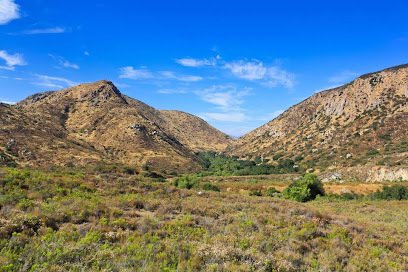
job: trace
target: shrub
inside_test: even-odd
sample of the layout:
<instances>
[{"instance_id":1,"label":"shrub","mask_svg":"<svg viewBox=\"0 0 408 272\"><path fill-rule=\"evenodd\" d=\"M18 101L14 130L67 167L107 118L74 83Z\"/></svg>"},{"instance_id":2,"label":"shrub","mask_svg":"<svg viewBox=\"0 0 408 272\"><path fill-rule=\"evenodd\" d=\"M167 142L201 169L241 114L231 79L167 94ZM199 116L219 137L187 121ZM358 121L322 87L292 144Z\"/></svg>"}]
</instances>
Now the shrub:
<instances>
[{"instance_id":1,"label":"shrub","mask_svg":"<svg viewBox=\"0 0 408 272\"><path fill-rule=\"evenodd\" d=\"M183 176L175 180L174 185L179 188L188 189L190 189L194 187L199 183L199 179L197 176L191 175L185 175L187 176Z\"/></svg>"},{"instance_id":2,"label":"shrub","mask_svg":"<svg viewBox=\"0 0 408 272\"><path fill-rule=\"evenodd\" d=\"M366 152L366 156L369 156L367 157L378 155L380 152L376 149L371 149Z\"/></svg>"},{"instance_id":3,"label":"shrub","mask_svg":"<svg viewBox=\"0 0 408 272\"><path fill-rule=\"evenodd\" d=\"M249 192L249 196L262 196L262 192L259 190L252 190Z\"/></svg>"},{"instance_id":4,"label":"shrub","mask_svg":"<svg viewBox=\"0 0 408 272\"><path fill-rule=\"evenodd\" d=\"M408 200L408 187L406 187L402 185L393 185L391 186L385 186L381 191L379 190L376 192L371 194L370 197L371 199L388 200Z\"/></svg>"},{"instance_id":5,"label":"shrub","mask_svg":"<svg viewBox=\"0 0 408 272\"><path fill-rule=\"evenodd\" d=\"M266 192L266 196L275 197L279 195L280 193L276 188L272 187L271 187L269 188L268 188Z\"/></svg>"},{"instance_id":6,"label":"shrub","mask_svg":"<svg viewBox=\"0 0 408 272\"><path fill-rule=\"evenodd\" d=\"M283 155L284 154L277 154L273 156L273 160L276 161L280 159Z\"/></svg>"},{"instance_id":7,"label":"shrub","mask_svg":"<svg viewBox=\"0 0 408 272\"><path fill-rule=\"evenodd\" d=\"M288 199L292 199L296 201L302 202L306 202L315 199L319 195L323 196L324 192L323 185L316 175L311 174L307 174L290 184L283 192L283 196Z\"/></svg>"},{"instance_id":8,"label":"shrub","mask_svg":"<svg viewBox=\"0 0 408 272\"><path fill-rule=\"evenodd\" d=\"M133 175L138 174L137 170L131 167L125 166L123 170L124 173L129 175Z\"/></svg>"},{"instance_id":9,"label":"shrub","mask_svg":"<svg viewBox=\"0 0 408 272\"><path fill-rule=\"evenodd\" d=\"M217 186L210 183L206 183L202 186L203 190L209 191L213 191L220 192L219 186L218 188Z\"/></svg>"}]
</instances>

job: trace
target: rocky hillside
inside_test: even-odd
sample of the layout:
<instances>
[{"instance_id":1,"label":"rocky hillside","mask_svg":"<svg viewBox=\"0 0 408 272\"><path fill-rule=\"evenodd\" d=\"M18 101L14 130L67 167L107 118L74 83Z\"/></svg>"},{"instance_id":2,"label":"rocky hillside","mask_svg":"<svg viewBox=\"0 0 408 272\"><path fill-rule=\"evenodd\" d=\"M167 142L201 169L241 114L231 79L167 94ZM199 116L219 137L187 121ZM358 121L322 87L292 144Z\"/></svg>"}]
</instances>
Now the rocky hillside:
<instances>
[{"instance_id":1,"label":"rocky hillside","mask_svg":"<svg viewBox=\"0 0 408 272\"><path fill-rule=\"evenodd\" d=\"M378 72L364 75L343 86L318 93L289 109L273 120L244 136L237 141L228 149L228 153L247 158L261 157L270 159L272 163L277 160L288 159L294 160L299 167L323 169L366 165L398 166L407 167L408 160L408 65L403 65Z\"/></svg>"},{"instance_id":2,"label":"rocky hillside","mask_svg":"<svg viewBox=\"0 0 408 272\"><path fill-rule=\"evenodd\" d=\"M203 151L207 150L220 151L224 151L232 141L231 137L212 127L208 123L196 116L184 112L172 110L161 110L160 115L163 121L162 125L173 135L176 135L180 142L194 151Z\"/></svg>"},{"instance_id":3,"label":"rocky hillside","mask_svg":"<svg viewBox=\"0 0 408 272\"><path fill-rule=\"evenodd\" d=\"M159 111L139 101L123 95L110 81L100 81L93 83L80 85L57 92L48 92L33 95L14 106L0 104L0 159L4 165L14 162L24 165L38 165L42 166L57 165L83 165L100 162L119 163L132 166L146 170L156 170L161 172L186 171L198 170L199 165L193 151L210 149L221 151L229 142L229 138L200 119L185 113L169 111Z\"/></svg>"}]
</instances>

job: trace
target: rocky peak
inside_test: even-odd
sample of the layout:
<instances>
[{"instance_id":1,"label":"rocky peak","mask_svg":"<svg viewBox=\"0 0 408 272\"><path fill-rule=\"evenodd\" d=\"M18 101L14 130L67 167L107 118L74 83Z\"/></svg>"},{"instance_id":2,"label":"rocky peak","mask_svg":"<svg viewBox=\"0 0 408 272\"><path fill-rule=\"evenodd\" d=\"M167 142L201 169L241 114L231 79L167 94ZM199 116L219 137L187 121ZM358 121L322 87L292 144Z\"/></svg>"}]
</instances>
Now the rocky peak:
<instances>
[{"instance_id":1,"label":"rocky peak","mask_svg":"<svg viewBox=\"0 0 408 272\"><path fill-rule=\"evenodd\" d=\"M67 90L67 92L75 96L81 101L88 101L95 105L103 101L106 101L114 99L126 103L126 100L123 98L121 93L111 81L104 80L100 80L92 83L87 83L78 85Z\"/></svg>"},{"instance_id":2,"label":"rocky peak","mask_svg":"<svg viewBox=\"0 0 408 272\"><path fill-rule=\"evenodd\" d=\"M55 92L51 91L48 91L46 92L37 93L35 94L30 96L23 100L18 103L19 106L29 106L38 102L46 98Z\"/></svg>"}]
</instances>

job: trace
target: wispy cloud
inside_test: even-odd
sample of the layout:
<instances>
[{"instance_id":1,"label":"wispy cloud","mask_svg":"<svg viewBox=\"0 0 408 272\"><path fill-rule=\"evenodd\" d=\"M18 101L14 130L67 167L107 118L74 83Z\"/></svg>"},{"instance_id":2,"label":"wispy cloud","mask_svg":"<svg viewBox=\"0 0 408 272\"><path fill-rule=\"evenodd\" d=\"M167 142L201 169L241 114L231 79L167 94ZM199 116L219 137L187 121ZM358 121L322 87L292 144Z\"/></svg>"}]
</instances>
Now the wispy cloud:
<instances>
[{"instance_id":1,"label":"wispy cloud","mask_svg":"<svg viewBox=\"0 0 408 272\"><path fill-rule=\"evenodd\" d=\"M339 73L330 77L328 80L329 83L336 84L340 84L348 82L346 81L350 81L359 75L358 74L358 73L351 71L347 70Z\"/></svg>"},{"instance_id":2,"label":"wispy cloud","mask_svg":"<svg viewBox=\"0 0 408 272\"><path fill-rule=\"evenodd\" d=\"M60 77L51 76L45 75L36 75L36 81L32 84L49 88L63 89L62 88L73 86L78 84L77 83L68 79Z\"/></svg>"},{"instance_id":3,"label":"wispy cloud","mask_svg":"<svg viewBox=\"0 0 408 272\"><path fill-rule=\"evenodd\" d=\"M233 62L225 64L225 68L229 70L230 70L231 73L240 78L248 80L259 80L264 78L266 74L267 70L267 68L263 66L262 62L252 62L236 61L238 62Z\"/></svg>"},{"instance_id":4,"label":"wispy cloud","mask_svg":"<svg viewBox=\"0 0 408 272\"><path fill-rule=\"evenodd\" d=\"M218 54L215 58L207 59L202 59L188 58L184 58L176 59L176 63L186 67L194 67L211 66L215 66L220 57Z\"/></svg>"},{"instance_id":5,"label":"wispy cloud","mask_svg":"<svg viewBox=\"0 0 408 272\"><path fill-rule=\"evenodd\" d=\"M163 94L185 94L189 92L186 89L178 88L173 89L169 88L165 89L161 89L157 91L158 93Z\"/></svg>"},{"instance_id":6,"label":"wispy cloud","mask_svg":"<svg viewBox=\"0 0 408 272\"><path fill-rule=\"evenodd\" d=\"M240 60L238 61L225 63L224 68L228 70L235 76L242 79L252 81L258 81L262 82L265 86L270 87L283 86L287 88L292 88L295 83L295 78L294 74L288 72L282 69L277 66L268 66L263 64L263 62L255 60L253 61L246 61Z\"/></svg>"},{"instance_id":7,"label":"wispy cloud","mask_svg":"<svg viewBox=\"0 0 408 272\"><path fill-rule=\"evenodd\" d=\"M14 0L0 0L0 25L3 25L8 23L13 20L20 18L20 12L19 5L16 4Z\"/></svg>"},{"instance_id":8,"label":"wispy cloud","mask_svg":"<svg viewBox=\"0 0 408 272\"><path fill-rule=\"evenodd\" d=\"M136 80L149 79L153 77L153 74L148 70L144 68L139 69L135 69L135 68L131 66L128 66L120 68L120 73L119 78L131 79Z\"/></svg>"},{"instance_id":9,"label":"wispy cloud","mask_svg":"<svg viewBox=\"0 0 408 272\"><path fill-rule=\"evenodd\" d=\"M23 31L19 34L28 35L47 34L59 34L64 33L68 30L66 28L60 27L52 27L48 28L43 28L31 29Z\"/></svg>"},{"instance_id":10,"label":"wispy cloud","mask_svg":"<svg viewBox=\"0 0 408 272\"><path fill-rule=\"evenodd\" d=\"M66 60L65 60L60 64L64 67L67 68L78 69L80 68L79 65L72 63Z\"/></svg>"},{"instance_id":11,"label":"wispy cloud","mask_svg":"<svg viewBox=\"0 0 408 272\"><path fill-rule=\"evenodd\" d=\"M0 59L4 60L6 64L6 66L0 66L0 69L13 70L15 69L15 66L22 66L27 64L23 57L23 55L21 54L15 53L17 54L10 54L6 51L4 50L0 50Z\"/></svg>"},{"instance_id":12,"label":"wispy cloud","mask_svg":"<svg viewBox=\"0 0 408 272\"><path fill-rule=\"evenodd\" d=\"M172 71L162 71L156 72L148 70L146 67L141 67L140 69L136 69L132 66L128 66L120 68L120 73L119 78L123 78L136 80L140 80L151 79L153 78L157 80L175 80L185 82L196 82L202 80L203 78L199 76L190 75L178 74Z\"/></svg>"},{"instance_id":13,"label":"wispy cloud","mask_svg":"<svg viewBox=\"0 0 408 272\"><path fill-rule=\"evenodd\" d=\"M247 88L240 90L234 86L230 85L214 85L212 87L194 92L200 99L215 106L215 110L218 112L207 112L200 114L205 120L209 120L227 122L242 122L248 119L244 110L241 106L244 102L243 97L248 96L251 90Z\"/></svg>"},{"instance_id":14,"label":"wispy cloud","mask_svg":"<svg viewBox=\"0 0 408 272\"><path fill-rule=\"evenodd\" d=\"M86 56L90 56L90 53L88 51L84 51L83 54Z\"/></svg>"},{"instance_id":15,"label":"wispy cloud","mask_svg":"<svg viewBox=\"0 0 408 272\"><path fill-rule=\"evenodd\" d=\"M202 80L203 78L199 76L187 75L179 75L171 71L164 71L160 72L160 74L163 78L168 79L172 79L185 82L196 82Z\"/></svg>"},{"instance_id":16,"label":"wispy cloud","mask_svg":"<svg viewBox=\"0 0 408 272\"><path fill-rule=\"evenodd\" d=\"M208 112L206 113L199 114L203 119L208 121L213 120L213 121L232 122L242 122L246 120L247 118L245 114L241 112L224 113L214 112Z\"/></svg>"},{"instance_id":17,"label":"wispy cloud","mask_svg":"<svg viewBox=\"0 0 408 272\"><path fill-rule=\"evenodd\" d=\"M76 70L80 69L79 65L76 64L71 62L60 56L57 56L55 55L50 54L48 55L59 63L60 67L67 68L76 69Z\"/></svg>"},{"instance_id":18,"label":"wispy cloud","mask_svg":"<svg viewBox=\"0 0 408 272\"><path fill-rule=\"evenodd\" d=\"M242 105L244 101L242 98L250 94L250 89L246 88L239 90L235 86L229 85L215 85L208 88L201 90L195 91L195 94L200 97L200 99L204 101L212 104L216 106L218 110L227 111L240 111Z\"/></svg>"}]
</instances>

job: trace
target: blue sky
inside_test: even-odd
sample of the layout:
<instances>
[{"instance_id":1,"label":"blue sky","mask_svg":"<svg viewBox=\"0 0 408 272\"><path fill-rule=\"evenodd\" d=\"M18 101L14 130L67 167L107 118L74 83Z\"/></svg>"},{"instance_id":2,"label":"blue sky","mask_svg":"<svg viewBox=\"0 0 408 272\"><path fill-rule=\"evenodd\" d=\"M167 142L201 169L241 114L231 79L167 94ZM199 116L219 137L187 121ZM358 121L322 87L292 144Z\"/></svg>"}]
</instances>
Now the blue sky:
<instances>
[{"instance_id":1,"label":"blue sky","mask_svg":"<svg viewBox=\"0 0 408 272\"><path fill-rule=\"evenodd\" d=\"M0 101L16 102L35 92L61 89L78 83L107 79L113 81L123 93L140 100L159 109L178 109L200 116L219 129L233 136L239 136L265 123L286 109L318 91L343 84L361 74L408 62L408 1L257 1L179 1L129 1L120 0L110 1L0 0Z\"/></svg>"}]
</instances>

